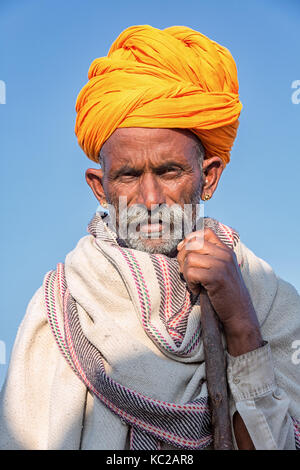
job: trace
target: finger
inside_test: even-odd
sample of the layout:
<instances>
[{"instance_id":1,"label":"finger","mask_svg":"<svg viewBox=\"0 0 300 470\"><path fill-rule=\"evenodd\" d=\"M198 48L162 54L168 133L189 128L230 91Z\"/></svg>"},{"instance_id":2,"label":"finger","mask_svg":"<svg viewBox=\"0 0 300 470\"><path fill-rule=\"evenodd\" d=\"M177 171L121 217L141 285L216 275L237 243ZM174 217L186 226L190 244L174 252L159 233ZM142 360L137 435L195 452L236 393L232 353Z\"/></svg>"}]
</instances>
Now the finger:
<instances>
[{"instance_id":1,"label":"finger","mask_svg":"<svg viewBox=\"0 0 300 470\"><path fill-rule=\"evenodd\" d=\"M192 232L187 235L184 240L183 240L178 244L177 249L179 252L181 248L189 242L194 239L198 239L200 242L204 240L204 230L200 230L198 231Z\"/></svg>"},{"instance_id":2,"label":"finger","mask_svg":"<svg viewBox=\"0 0 300 470\"><path fill-rule=\"evenodd\" d=\"M209 269L203 268L196 268L192 266L189 266L184 269L183 273L183 277L185 278L187 285L191 291L195 294L199 293L201 286L201 285L205 287L211 283L211 273Z\"/></svg>"},{"instance_id":3,"label":"finger","mask_svg":"<svg viewBox=\"0 0 300 470\"><path fill-rule=\"evenodd\" d=\"M183 264L183 273L187 268L204 269L211 269L215 263L215 261L213 257L212 256L204 255L194 252L189 252L184 259Z\"/></svg>"},{"instance_id":4,"label":"finger","mask_svg":"<svg viewBox=\"0 0 300 470\"><path fill-rule=\"evenodd\" d=\"M182 274L188 266L192 267L208 269L212 267L216 263L216 259L207 252L205 253L201 253L198 251L187 251L184 249L178 254L177 258L179 265L179 270Z\"/></svg>"},{"instance_id":5,"label":"finger","mask_svg":"<svg viewBox=\"0 0 300 470\"><path fill-rule=\"evenodd\" d=\"M177 260L178 260L180 267L184 262L186 258L189 254L193 253L197 256L201 255L206 256L210 254L209 248L208 246L202 247L202 243L198 245L197 241L193 240L188 244L184 245L182 249L178 252L177 256Z\"/></svg>"},{"instance_id":6,"label":"finger","mask_svg":"<svg viewBox=\"0 0 300 470\"><path fill-rule=\"evenodd\" d=\"M234 255L233 251L225 245L221 246L216 245L210 242L206 241L203 247L196 240L192 240L189 244L184 245L182 249L178 252L177 259L180 265L182 264L187 256L192 253L194 253L196 257L201 255L208 256L215 260L219 259L227 262L231 262Z\"/></svg>"},{"instance_id":7,"label":"finger","mask_svg":"<svg viewBox=\"0 0 300 470\"><path fill-rule=\"evenodd\" d=\"M187 255L182 266L182 273L184 278L189 286L191 283L195 284L201 284L207 289L214 285L222 286L224 282L224 278L227 277L229 272L227 268L227 264L223 259L216 260L209 256L203 256L193 253Z\"/></svg>"},{"instance_id":8,"label":"finger","mask_svg":"<svg viewBox=\"0 0 300 470\"><path fill-rule=\"evenodd\" d=\"M200 230L198 231L192 232L185 237L185 239L180 242L177 247L177 250L180 251L185 245L190 244L193 239L197 240L200 244L204 245L204 244L206 240L218 246L222 247L226 246L219 238L211 228L204 228L204 230Z\"/></svg>"}]
</instances>

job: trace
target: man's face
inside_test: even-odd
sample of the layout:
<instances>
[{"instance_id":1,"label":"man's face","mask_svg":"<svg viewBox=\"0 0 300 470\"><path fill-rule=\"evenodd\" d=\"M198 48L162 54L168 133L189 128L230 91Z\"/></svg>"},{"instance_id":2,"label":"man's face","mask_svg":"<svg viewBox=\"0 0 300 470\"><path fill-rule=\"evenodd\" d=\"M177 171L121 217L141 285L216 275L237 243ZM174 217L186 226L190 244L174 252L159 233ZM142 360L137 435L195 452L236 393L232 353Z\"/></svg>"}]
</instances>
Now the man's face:
<instances>
[{"instance_id":1,"label":"man's face","mask_svg":"<svg viewBox=\"0 0 300 470\"><path fill-rule=\"evenodd\" d=\"M103 146L101 152L104 168L102 183L107 202L113 205L116 211L116 216L117 223L125 217L128 228L128 236L126 241L128 246L148 252L169 254L173 252L182 236L178 239L174 234L177 225L182 225L183 209L185 205L195 205L200 201L202 181L202 170L199 163L200 155L199 145L196 137L190 131L169 129L125 128L116 130ZM119 197L127 197L127 211L119 212ZM152 219L149 217L156 206ZM130 225L135 229L130 233Z\"/></svg>"}]
</instances>

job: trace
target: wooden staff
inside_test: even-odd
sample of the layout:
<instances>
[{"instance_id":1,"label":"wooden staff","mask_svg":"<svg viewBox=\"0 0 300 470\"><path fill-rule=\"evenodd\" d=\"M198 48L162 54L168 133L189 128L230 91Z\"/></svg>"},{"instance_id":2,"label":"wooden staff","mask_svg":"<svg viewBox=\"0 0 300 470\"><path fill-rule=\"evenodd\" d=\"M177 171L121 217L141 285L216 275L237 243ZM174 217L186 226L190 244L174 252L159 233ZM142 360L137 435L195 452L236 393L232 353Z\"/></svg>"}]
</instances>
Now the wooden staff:
<instances>
[{"instance_id":1,"label":"wooden staff","mask_svg":"<svg viewBox=\"0 0 300 470\"><path fill-rule=\"evenodd\" d=\"M226 362L221 337L220 322L207 294L206 290L202 287L200 294L201 318L206 370L206 375L209 398L212 416L212 422L214 446L214 450L233 450L233 443L228 400L228 390L226 372Z\"/></svg>"}]
</instances>

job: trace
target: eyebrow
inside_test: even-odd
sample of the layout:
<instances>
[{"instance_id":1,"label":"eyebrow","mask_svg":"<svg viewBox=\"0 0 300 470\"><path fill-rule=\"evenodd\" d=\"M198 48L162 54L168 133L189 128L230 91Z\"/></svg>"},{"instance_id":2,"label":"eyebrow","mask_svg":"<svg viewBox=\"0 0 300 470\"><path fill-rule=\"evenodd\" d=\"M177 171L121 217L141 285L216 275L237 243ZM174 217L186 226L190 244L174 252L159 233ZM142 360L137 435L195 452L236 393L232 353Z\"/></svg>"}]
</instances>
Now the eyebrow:
<instances>
[{"instance_id":1,"label":"eyebrow","mask_svg":"<svg viewBox=\"0 0 300 470\"><path fill-rule=\"evenodd\" d=\"M167 169L170 167L175 167L183 169L188 167L185 165L176 161L169 160L155 168L156 171Z\"/></svg>"},{"instance_id":2,"label":"eyebrow","mask_svg":"<svg viewBox=\"0 0 300 470\"><path fill-rule=\"evenodd\" d=\"M112 171L110 176L114 179L127 173L130 173L137 176L141 174L142 174L143 170L126 164L122 166L122 167L115 171ZM167 169L171 167L174 167L182 169L187 169L190 167L187 165L185 165L181 163L176 162L178 161L169 160L156 167L153 168L154 172L158 173Z\"/></svg>"}]
</instances>

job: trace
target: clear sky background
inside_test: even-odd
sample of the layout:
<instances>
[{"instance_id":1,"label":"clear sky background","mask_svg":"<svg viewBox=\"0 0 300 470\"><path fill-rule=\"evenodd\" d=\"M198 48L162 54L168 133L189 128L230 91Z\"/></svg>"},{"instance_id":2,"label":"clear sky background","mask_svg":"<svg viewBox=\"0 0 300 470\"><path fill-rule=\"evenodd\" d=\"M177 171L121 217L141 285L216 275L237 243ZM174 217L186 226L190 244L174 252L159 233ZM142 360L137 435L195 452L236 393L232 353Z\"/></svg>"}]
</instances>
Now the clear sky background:
<instances>
[{"instance_id":1,"label":"clear sky background","mask_svg":"<svg viewBox=\"0 0 300 470\"><path fill-rule=\"evenodd\" d=\"M84 172L89 166L96 167L81 151L74 136L75 102L78 93L87 80L88 67L94 58L106 55L112 42L123 29L134 24L148 24L161 28L173 25L185 25L197 30L227 47L237 62L240 86L240 97L243 104L238 137L233 149L231 162L223 174L220 185L212 200L206 204L206 213L237 229L244 243L273 267L276 273L300 289L299 211L300 137L300 104L292 104L292 82L300 79L300 0L294 0L141 0L137 1L67 0L0 0L0 79L6 83L6 104L0 104L1 206L1 276L0 341L5 342L7 364L17 330L30 299L43 280L45 273L54 268L86 233L86 226L98 206L85 181ZM0 386L8 365L0 364Z\"/></svg>"}]
</instances>

